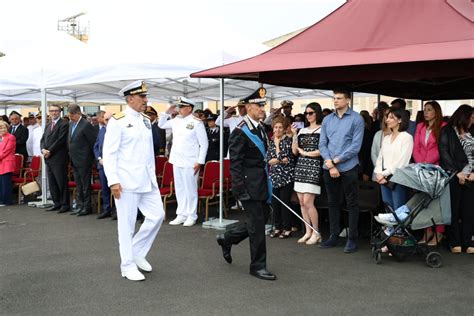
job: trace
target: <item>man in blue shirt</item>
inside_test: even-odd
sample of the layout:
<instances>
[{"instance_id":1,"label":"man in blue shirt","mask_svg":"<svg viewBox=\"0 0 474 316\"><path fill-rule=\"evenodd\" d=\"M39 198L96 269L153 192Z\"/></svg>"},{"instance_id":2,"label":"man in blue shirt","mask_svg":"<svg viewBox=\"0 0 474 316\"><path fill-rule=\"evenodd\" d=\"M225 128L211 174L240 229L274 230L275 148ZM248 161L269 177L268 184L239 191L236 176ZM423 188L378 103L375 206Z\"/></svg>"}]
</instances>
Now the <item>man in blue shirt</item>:
<instances>
[{"instance_id":1,"label":"man in blue shirt","mask_svg":"<svg viewBox=\"0 0 474 316\"><path fill-rule=\"evenodd\" d=\"M358 198L357 194L358 168L359 163L358 156L362 143L364 131L364 122L361 116L349 107L350 99L350 92L342 90L334 90L334 103L335 111L324 118L321 129L319 148L324 161L323 168L323 175L328 197L329 207L330 237L319 246L322 248L329 248L337 246L337 240L340 229L340 215L342 204L344 200L349 211L349 233L344 252L349 253L357 251L358 219L359 215Z\"/></svg>"}]
</instances>

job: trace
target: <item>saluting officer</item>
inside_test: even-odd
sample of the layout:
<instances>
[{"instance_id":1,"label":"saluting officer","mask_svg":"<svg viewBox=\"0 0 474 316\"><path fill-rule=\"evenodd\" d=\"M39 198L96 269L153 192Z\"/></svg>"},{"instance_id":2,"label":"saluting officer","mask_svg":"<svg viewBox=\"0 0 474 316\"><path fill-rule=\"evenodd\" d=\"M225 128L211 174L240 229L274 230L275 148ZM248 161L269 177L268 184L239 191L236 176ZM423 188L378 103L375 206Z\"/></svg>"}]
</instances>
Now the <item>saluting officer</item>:
<instances>
[{"instance_id":1,"label":"saluting officer","mask_svg":"<svg viewBox=\"0 0 474 316\"><path fill-rule=\"evenodd\" d=\"M204 164L208 147L208 141L206 131L203 122L192 114L195 103L187 98L181 97L176 105L173 105L164 113L160 115L158 126L163 129L172 129L173 140L169 160L173 165L173 170L176 192L177 203L176 218L169 223L171 225L193 226L197 219L198 190L197 186L200 168ZM176 110L176 106L179 108L179 115L169 121L168 119Z\"/></svg>"},{"instance_id":2,"label":"saluting officer","mask_svg":"<svg viewBox=\"0 0 474 316\"><path fill-rule=\"evenodd\" d=\"M152 267L145 258L148 253L164 219L164 211L155 173L155 163L150 119L143 113L147 104L147 87L143 81L136 81L121 89L119 95L125 97L128 106L124 112L114 114L108 124L103 147L103 164L108 183L115 200L117 211L119 247L121 259L121 272L123 277L133 281L145 280L144 276L136 267L146 272L152 272ZM133 237L138 207L146 218L138 231Z\"/></svg>"},{"instance_id":3,"label":"saluting officer","mask_svg":"<svg viewBox=\"0 0 474 316\"><path fill-rule=\"evenodd\" d=\"M231 162L230 170L232 178L232 190L235 196L244 206L247 216L247 223L241 223L217 237L217 242L222 248L224 258L228 263L232 263L231 247L249 237L251 255L250 274L258 278L266 280L275 280L276 276L266 269L265 225L268 214L268 205L271 201L271 184L267 172L266 153L268 145L268 139L263 127L259 120L264 110L266 89L260 88L251 95L238 102L245 105L247 113L242 122L235 128L230 137L229 144L229 150Z\"/></svg>"}]
</instances>

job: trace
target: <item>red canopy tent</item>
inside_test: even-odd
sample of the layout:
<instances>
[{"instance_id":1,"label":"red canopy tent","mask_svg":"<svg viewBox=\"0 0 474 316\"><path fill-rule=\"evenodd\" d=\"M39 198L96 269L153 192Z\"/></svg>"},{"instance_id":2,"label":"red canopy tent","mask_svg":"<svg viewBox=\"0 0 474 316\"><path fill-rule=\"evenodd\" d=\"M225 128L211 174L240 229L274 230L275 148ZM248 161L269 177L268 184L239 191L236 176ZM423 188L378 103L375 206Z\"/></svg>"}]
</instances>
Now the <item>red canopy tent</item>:
<instances>
[{"instance_id":1,"label":"red canopy tent","mask_svg":"<svg viewBox=\"0 0 474 316\"><path fill-rule=\"evenodd\" d=\"M194 73L190 77L207 77L252 80L275 85L320 89L331 89L337 86L344 86L358 92L378 93L386 95L417 99L455 99L474 98L474 3L469 0L349 0L345 4L332 13L303 32L278 46L260 55L238 62Z\"/></svg>"}]
</instances>

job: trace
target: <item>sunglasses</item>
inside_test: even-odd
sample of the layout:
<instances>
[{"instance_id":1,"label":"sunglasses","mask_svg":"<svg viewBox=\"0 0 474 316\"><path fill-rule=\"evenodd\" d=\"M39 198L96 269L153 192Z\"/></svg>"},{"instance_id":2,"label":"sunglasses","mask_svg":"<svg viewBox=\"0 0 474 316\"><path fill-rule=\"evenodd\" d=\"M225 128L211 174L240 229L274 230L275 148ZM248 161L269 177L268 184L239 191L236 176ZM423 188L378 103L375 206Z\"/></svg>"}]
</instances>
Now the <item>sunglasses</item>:
<instances>
[{"instance_id":1,"label":"sunglasses","mask_svg":"<svg viewBox=\"0 0 474 316\"><path fill-rule=\"evenodd\" d=\"M314 112L304 112L303 114L306 116L307 115L311 116L312 115L316 113Z\"/></svg>"}]
</instances>

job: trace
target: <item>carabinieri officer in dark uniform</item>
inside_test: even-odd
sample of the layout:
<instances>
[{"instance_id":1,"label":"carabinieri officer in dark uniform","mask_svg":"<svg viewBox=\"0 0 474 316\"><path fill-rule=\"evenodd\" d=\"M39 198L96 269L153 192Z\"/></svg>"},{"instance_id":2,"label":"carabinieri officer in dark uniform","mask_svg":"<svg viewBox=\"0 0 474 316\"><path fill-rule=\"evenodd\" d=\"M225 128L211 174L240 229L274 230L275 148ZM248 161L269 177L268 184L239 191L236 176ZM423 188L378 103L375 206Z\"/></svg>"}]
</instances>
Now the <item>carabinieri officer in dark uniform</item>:
<instances>
[{"instance_id":1,"label":"carabinieri officer in dark uniform","mask_svg":"<svg viewBox=\"0 0 474 316\"><path fill-rule=\"evenodd\" d=\"M266 152L268 145L268 139L263 126L259 121L266 102L265 96L266 92L265 88L260 88L251 95L240 100L238 104L246 104L247 114L242 122L235 128L230 137L229 144L229 151L231 163L232 189L234 195L244 206L247 216L247 223L242 223L222 234L217 236L217 242L222 248L224 258L228 263L232 263L231 247L249 237L251 255L250 274L258 278L266 280L276 280L276 276L266 269L265 225L268 214L268 208L271 201L271 185L267 173Z\"/></svg>"}]
</instances>

